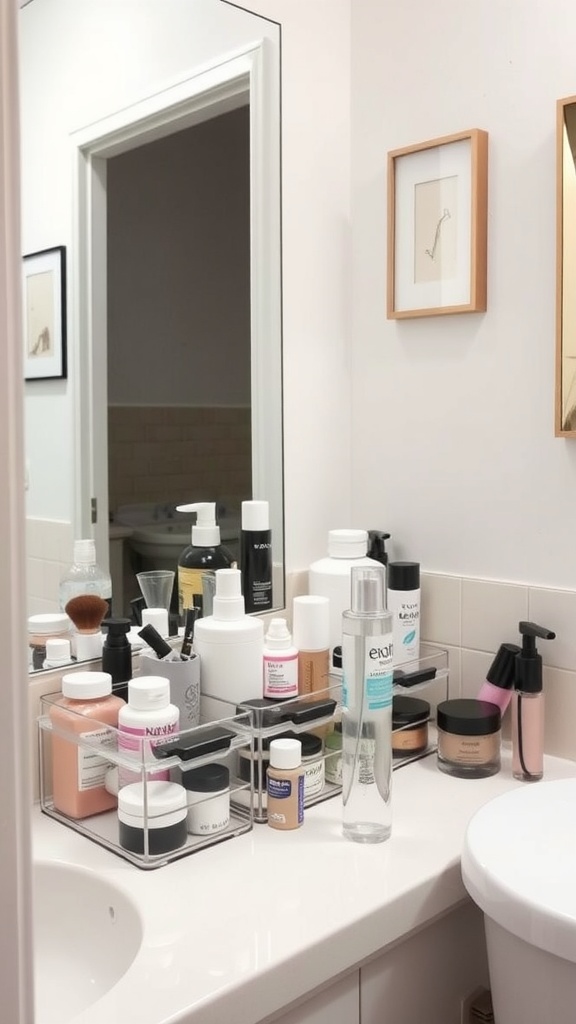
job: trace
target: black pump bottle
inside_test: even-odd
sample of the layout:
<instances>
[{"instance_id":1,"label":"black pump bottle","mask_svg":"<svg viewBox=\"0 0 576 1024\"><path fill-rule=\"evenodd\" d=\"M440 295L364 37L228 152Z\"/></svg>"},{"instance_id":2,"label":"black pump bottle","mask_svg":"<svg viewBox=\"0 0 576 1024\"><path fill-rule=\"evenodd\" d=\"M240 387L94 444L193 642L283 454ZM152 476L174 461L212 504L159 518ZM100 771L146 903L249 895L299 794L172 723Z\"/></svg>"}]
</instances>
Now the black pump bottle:
<instances>
[{"instance_id":1,"label":"black pump bottle","mask_svg":"<svg viewBox=\"0 0 576 1024\"><path fill-rule=\"evenodd\" d=\"M102 623L107 630L102 649L102 670L110 674L112 678L113 693L126 701L128 700L128 682L132 677L132 650L127 635L131 627L131 622L129 618L108 618Z\"/></svg>"},{"instance_id":2,"label":"black pump bottle","mask_svg":"<svg viewBox=\"0 0 576 1024\"><path fill-rule=\"evenodd\" d=\"M542 658L537 649L536 638L555 639L555 632L532 622L520 621L519 630L522 637L522 648L515 658L514 692L512 698L512 768L514 778L524 781L539 781L543 775L544 711L544 696L542 688Z\"/></svg>"}]
</instances>

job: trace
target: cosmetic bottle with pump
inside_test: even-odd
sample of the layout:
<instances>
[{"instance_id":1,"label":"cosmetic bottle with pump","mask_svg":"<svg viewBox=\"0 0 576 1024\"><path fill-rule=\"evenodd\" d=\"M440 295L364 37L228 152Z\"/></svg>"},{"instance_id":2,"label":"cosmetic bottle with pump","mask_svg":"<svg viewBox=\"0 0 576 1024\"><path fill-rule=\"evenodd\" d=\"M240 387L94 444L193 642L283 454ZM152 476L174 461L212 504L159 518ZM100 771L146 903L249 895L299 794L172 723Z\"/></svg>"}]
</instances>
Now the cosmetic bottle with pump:
<instances>
[{"instance_id":1,"label":"cosmetic bottle with pump","mask_svg":"<svg viewBox=\"0 0 576 1024\"><path fill-rule=\"evenodd\" d=\"M542 688L542 658L537 649L536 638L555 639L554 632L533 622L521 621L518 626L522 639L521 652L515 656L515 672L514 689L512 697L512 769L514 778L523 781L539 781L543 776L544 714L544 696Z\"/></svg>"},{"instance_id":2,"label":"cosmetic bottle with pump","mask_svg":"<svg viewBox=\"0 0 576 1024\"><path fill-rule=\"evenodd\" d=\"M368 530L368 546L367 557L373 559L386 567L389 561L386 549L386 541L390 539L391 534L378 530Z\"/></svg>"},{"instance_id":3,"label":"cosmetic bottle with pump","mask_svg":"<svg viewBox=\"0 0 576 1024\"><path fill-rule=\"evenodd\" d=\"M394 652L394 666L418 659L420 651L420 566L418 562L397 561L387 563L387 605L393 616Z\"/></svg>"},{"instance_id":4,"label":"cosmetic bottle with pump","mask_svg":"<svg viewBox=\"0 0 576 1024\"><path fill-rule=\"evenodd\" d=\"M216 584L212 615L199 618L195 623L193 649L200 657L201 692L236 705L253 696L255 689L262 685L264 637L263 620L257 617L246 615L244 601L241 591L241 571L234 568L217 569L215 574Z\"/></svg>"},{"instance_id":5,"label":"cosmetic bottle with pump","mask_svg":"<svg viewBox=\"0 0 576 1024\"><path fill-rule=\"evenodd\" d=\"M178 594L179 616L183 623L187 610L193 607L201 607L203 616L212 614L212 587L214 572L219 569L230 568L233 562L232 555L221 542L220 529L216 521L216 502L201 502L177 506L178 512L197 512L197 521L191 530L191 543L181 553L178 564Z\"/></svg>"},{"instance_id":6,"label":"cosmetic bottle with pump","mask_svg":"<svg viewBox=\"0 0 576 1024\"><path fill-rule=\"evenodd\" d=\"M99 566L96 560L95 541L91 539L83 539L74 541L73 556L73 563L61 578L59 586L59 603L63 612L68 601L79 596L88 595L96 595L108 602L108 615L111 608L111 579L110 574Z\"/></svg>"},{"instance_id":7,"label":"cosmetic bottle with pump","mask_svg":"<svg viewBox=\"0 0 576 1024\"><path fill-rule=\"evenodd\" d=\"M272 547L268 501L258 500L242 501L241 510L241 537L240 564L242 576L242 586L246 613L267 612L272 606Z\"/></svg>"},{"instance_id":8,"label":"cosmetic bottle with pump","mask_svg":"<svg viewBox=\"0 0 576 1024\"><path fill-rule=\"evenodd\" d=\"M353 566L376 565L381 563L367 556L368 540L368 532L361 529L336 529L328 532L328 556L312 563L309 568L308 594L322 596L329 599L329 657L330 671L334 671L334 648L342 644L342 613L350 606L350 592L351 570Z\"/></svg>"},{"instance_id":9,"label":"cosmetic bottle with pump","mask_svg":"<svg viewBox=\"0 0 576 1024\"><path fill-rule=\"evenodd\" d=\"M342 770L343 832L347 838L360 843L377 843L387 840L391 834L393 638L392 631L393 616L385 606L385 569L379 565L375 567L353 567L351 577L351 608L343 613Z\"/></svg>"},{"instance_id":10,"label":"cosmetic bottle with pump","mask_svg":"<svg viewBox=\"0 0 576 1024\"><path fill-rule=\"evenodd\" d=\"M516 655L520 654L520 647L511 643L502 643L486 675L486 680L482 685L478 694L478 700L498 705L503 716L509 705L512 698L516 667Z\"/></svg>"},{"instance_id":11,"label":"cosmetic bottle with pump","mask_svg":"<svg viewBox=\"0 0 576 1024\"><path fill-rule=\"evenodd\" d=\"M107 628L102 649L102 670L110 674L112 680L113 692L125 701L128 697L128 683L132 677L132 650L128 637L131 627L130 618L109 618L102 623Z\"/></svg>"},{"instance_id":12,"label":"cosmetic bottle with pump","mask_svg":"<svg viewBox=\"0 0 576 1024\"><path fill-rule=\"evenodd\" d=\"M293 634L294 644L298 651L298 691L302 696L326 689L329 685L329 671L330 603L327 597L319 595L303 595L293 599Z\"/></svg>"}]
</instances>

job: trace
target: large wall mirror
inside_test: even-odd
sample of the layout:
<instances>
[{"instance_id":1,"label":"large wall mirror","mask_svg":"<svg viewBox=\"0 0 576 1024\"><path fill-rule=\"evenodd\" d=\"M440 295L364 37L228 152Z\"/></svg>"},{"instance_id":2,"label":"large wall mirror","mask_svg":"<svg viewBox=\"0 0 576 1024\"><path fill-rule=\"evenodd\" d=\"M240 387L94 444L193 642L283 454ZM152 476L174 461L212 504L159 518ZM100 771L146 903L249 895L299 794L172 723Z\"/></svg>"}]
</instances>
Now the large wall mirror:
<instances>
[{"instance_id":1,"label":"large wall mirror","mask_svg":"<svg viewBox=\"0 0 576 1024\"><path fill-rule=\"evenodd\" d=\"M223 542L237 552L241 501L251 497L269 500L272 526L275 608L284 605L280 199L280 26L223 0L117 0L31 0L21 10L22 199L24 254L65 245L67 257L68 379L26 382L27 513L29 614L58 609L58 579L71 557L74 538L94 536L100 561L112 570L114 614L124 614L139 591L133 574L138 568L173 567L190 536L191 523L174 511L177 503L216 501Z\"/></svg>"},{"instance_id":2,"label":"large wall mirror","mask_svg":"<svg viewBox=\"0 0 576 1024\"><path fill-rule=\"evenodd\" d=\"M557 324L555 430L557 436L576 437L576 96L558 100L557 107Z\"/></svg>"}]
</instances>

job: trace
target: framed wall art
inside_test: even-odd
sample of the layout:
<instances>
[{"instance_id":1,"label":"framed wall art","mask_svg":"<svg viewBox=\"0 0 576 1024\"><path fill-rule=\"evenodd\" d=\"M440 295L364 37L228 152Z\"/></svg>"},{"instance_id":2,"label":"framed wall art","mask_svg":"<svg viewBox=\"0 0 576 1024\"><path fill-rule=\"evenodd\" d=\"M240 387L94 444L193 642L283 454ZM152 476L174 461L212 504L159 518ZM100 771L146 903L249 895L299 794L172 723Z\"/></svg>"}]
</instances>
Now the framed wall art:
<instances>
[{"instance_id":1,"label":"framed wall art","mask_svg":"<svg viewBox=\"0 0 576 1024\"><path fill-rule=\"evenodd\" d=\"M574 285L576 275L576 96L571 96L557 101L557 192L556 322L556 373L555 436L576 438L576 295Z\"/></svg>"},{"instance_id":2,"label":"framed wall art","mask_svg":"<svg viewBox=\"0 0 576 1024\"><path fill-rule=\"evenodd\" d=\"M487 300L487 199L488 133L479 129L473 129L393 151L388 154L388 253L387 314L389 319L397 319L480 311L485 311Z\"/></svg>"},{"instance_id":3,"label":"framed wall art","mask_svg":"<svg viewBox=\"0 0 576 1024\"><path fill-rule=\"evenodd\" d=\"M60 246L23 256L23 308L24 330L24 367L26 380L42 380L66 377L66 247Z\"/></svg>"}]
</instances>

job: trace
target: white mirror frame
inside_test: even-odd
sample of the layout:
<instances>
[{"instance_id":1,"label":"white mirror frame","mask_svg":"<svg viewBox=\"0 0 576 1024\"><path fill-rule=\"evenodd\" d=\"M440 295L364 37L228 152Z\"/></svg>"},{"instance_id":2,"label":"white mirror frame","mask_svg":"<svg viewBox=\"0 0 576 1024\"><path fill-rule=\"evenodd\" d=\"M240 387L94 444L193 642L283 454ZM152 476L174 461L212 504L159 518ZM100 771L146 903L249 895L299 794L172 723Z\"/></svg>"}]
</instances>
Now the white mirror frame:
<instances>
[{"instance_id":1,"label":"white mirror frame","mask_svg":"<svg viewBox=\"0 0 576 1024\"><path fill-rule=\"evenodd\" d=\"M72 305L70 312L79 355L74 368L76 440L75 536L95 536L98 551L107 551L108 483L107 479L106 356L106 159L250 102L250 152L252 469L253 497L270 501L274 563L284 565L282 424L282 395L280 108L279 83L273 79L268 40L260 40L247 49L223 57L216 64L199 69L192 77L72 134L74 169L75 250L71 262ZM97 497L99 511L97 524L91 524L91 498ZM274 594L274 607L284 605L284 576L281 572L282 592Z\"/></svg>"}]
</instances>

